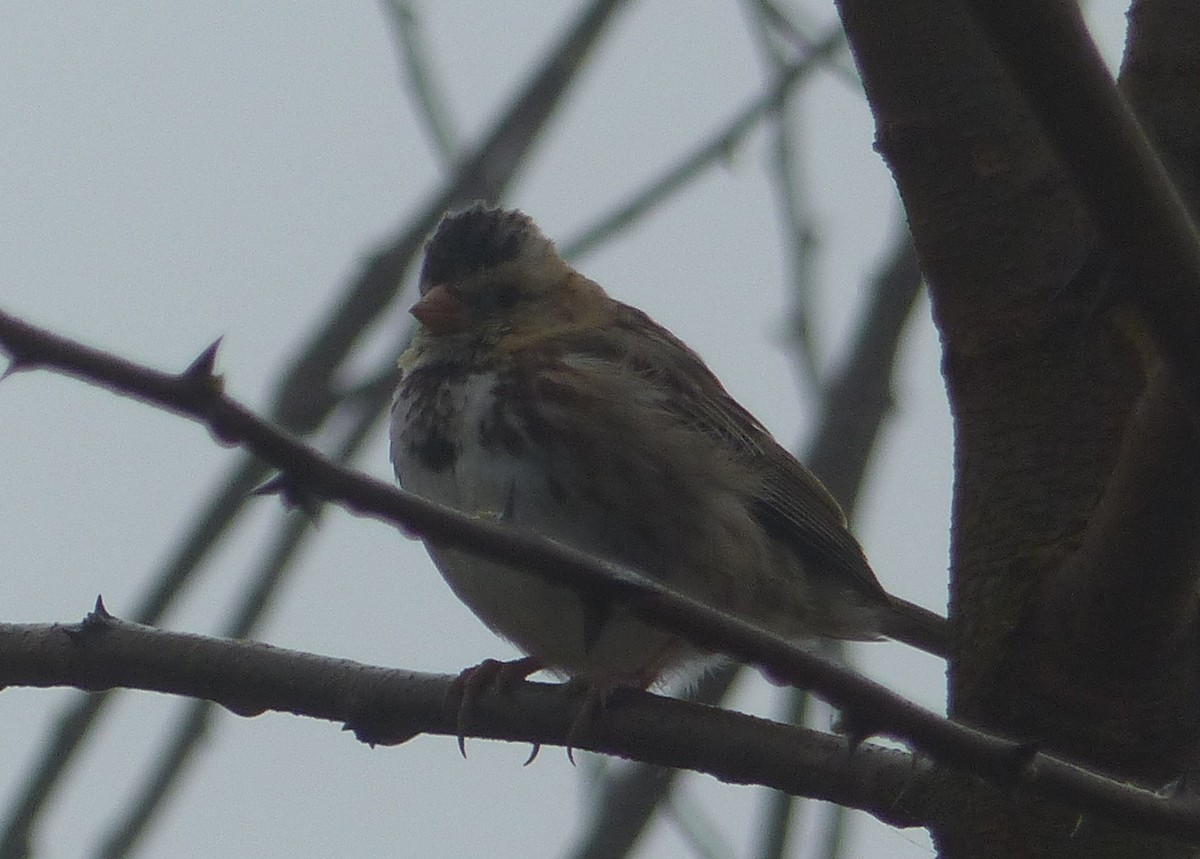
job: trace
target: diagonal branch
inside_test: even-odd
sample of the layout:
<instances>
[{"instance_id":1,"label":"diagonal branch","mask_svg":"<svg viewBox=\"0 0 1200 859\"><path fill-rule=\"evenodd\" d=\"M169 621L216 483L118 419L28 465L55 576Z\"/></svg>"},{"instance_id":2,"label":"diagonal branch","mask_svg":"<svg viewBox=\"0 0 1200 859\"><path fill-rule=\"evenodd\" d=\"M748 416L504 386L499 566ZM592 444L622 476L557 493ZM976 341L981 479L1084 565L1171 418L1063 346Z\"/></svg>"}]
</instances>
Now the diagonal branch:
<instances>
[{"instance_id":1,"label":"diagonal branch","mask_svg":"<svg viewBox=\"0 0 1200 859\"><path fill-rule=\"evenodd\" d=\"M183 374L166 374L71 341L0 312L0 344L11 357L10 370L54 369L203 423L220 443L244 445L283 472L285 494L317 495L358 514L387 521L450 546L467 549L493 560L527 569L553 582L625 604L639 618L682 636L695 644L762 668L773 679L808 689L841 710L858 738L880 733L901 740L945 766L1002 784L1023 783L1034 791L1108 815L1114 821L1138 828L1151 818L1162 833L1200 837L1200 814L1189 802L1162 799L1023 744L953 722L908 701L876 683L751 624L667 588L632 571L530 533L522 532L427 501L334 463L287 432L274 427L222 393L220 380L213 372L217 344L207 348ZM251 692L233 689L230 694L245 697Z\"/></svg>"},{"instance_id":2,"label":"diagonal branch","mask_svg":"<svg viewBox=\"0 0 1200 859\"><path fill-rule=\"evenodd\" d=\"M714 162L726 156L757 128L764 117L771 115L794 88L810 74L820 69L844 42L840 28L832 28L812 46L811 53L783 67L773 85L747 105L714 135L697 147L635 197L595 221L592 226L560 248L563 258L571 259L584 255L609 236L636 221Z\"/></svg>"},{"instance_id":3,"label":"diagonal branch","mask_svg":"<svg viewBox=\"0 0 1200 859\"><path fill-rule=\"evenodd\" d=\"M337 397L335 379L339 368L370 324L377 320L399 292L407 268L445 211L480 199L495 200L503 194L568 91L612 17L629 0L593 0L501 114L489 133L462 159L461 166L392 240L371 255L358 279L348 288L328 319L303 348L288 377L280 384L273 415L276 422L302 433L318 427Z\"/></svg>"},{"instance_id":4,"label":"diagonal branch","mask_svg":"<svg viewBox=\"0 0 1200 859\"><path fill-rule=\"evenodd\" d=\"M484 139L467 153L439 192L393 239L370 256L324 324L298 350L298 355L277 384L271 419L295 432L307 433L322 425L341 400L333 381L363 332L382 315L403 285L404 276L428 232L446 207L501 194L511 181L606 28L613 14L627 5L627 0L592 0L581 11L574 24L497 119ZM134 615L142 623L156 623L195 574L202 560L241 514L247 495L267 475L267 468L257 458L247 457L237 461L183 538ZM0 855L26 855L31 829L63 772L100 713L108 696L96 695L73 705L61 716L36 769L0 831Z\"/></svg>"},{"instance_id":5,"label":"diagonal branch","mask_svg":"<svg viewBox=\"0 0 1200 859\"><path fill-rule=\"evenodd\" d=\"M856 504L859 488L880 428L891 406L891 373L903 330L920 290L921 276L908 230L900 226L887 263L872 283L872 296L847 361L825 387L820 427L804 459L851 515ZM645 764L614 775L600 792L596 810L579 841L568 854L576 859L601 859L626 855L664 796L672 790L672 774L662 774ZM697 700L720 701L733 679L733 670L723 668L704 677L696 688Z\"/></svg>"},{"instance_id":6,"label":"diagonal branch","mask_svg":"<svg viewBox=\"0 0 1200 859\"><path fill-rule=\"evenodd\" d=\"M223 393L221 380L214 372L218 342L211 345L181 374L164 373L64 338L0 311L0 347L11 356L10 373L34 368L55 370L197 421L207 427L220 444L245 447L282 472L281 492L291 501L314 496L340 504L352 512L392 522L417 535L467 549L497 560L535 569L552 580L593 588L629 604L636 612L655 618L658 610L681 611L679 619L659 624L676 632L676 624L688 628L680 632L697 644L714 646L750 663L759 662L759 654L736 645L732 650L702 626L710 619L740 624L720 612L680 596L619 565L602 561L531 533L523 533L497 523L484 521L419 497L335 463L287 431L273 425ZM764 639L800 653L798 649L743 622L740 632ZM707 618L688 614L698 608ZM930 629L931 638L939 637L939 629Z\"/></svg>"},{"instance_id":7,"label":"diagonal branch","mask_svg":"<svg viewBox=\"0 0 1200 859\"><path fill-rule=\"evenodd\" d=\"M411 93L418 109L417 114L425 128L441 164L453 164L459 152L456 133L448 113L448 100L431 71L428 53L421 31L419 16L408 0L382 0L381 5L391 24L398 44L402 70L402 81Z\"/></svg>"}]
</instances>

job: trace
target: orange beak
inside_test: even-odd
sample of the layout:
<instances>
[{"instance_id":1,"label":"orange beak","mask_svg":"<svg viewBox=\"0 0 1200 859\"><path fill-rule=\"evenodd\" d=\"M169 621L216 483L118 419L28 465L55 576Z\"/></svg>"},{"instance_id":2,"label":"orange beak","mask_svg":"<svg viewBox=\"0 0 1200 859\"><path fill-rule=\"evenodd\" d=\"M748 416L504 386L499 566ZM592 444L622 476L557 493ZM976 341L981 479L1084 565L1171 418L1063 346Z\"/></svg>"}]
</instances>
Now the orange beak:
<instances>
[{"instance_id":1,"label":"orange beak","mask_svg":"<svg viewBox=\"0 0 1200 859\"><path fill-rule=\"evenodd\" d=\"M430 332L436 335L455 333L464 330L470 322L469 307L463 299L445 285L437 285L424 294L418 302L410 309L410 313Z\"/></svg>"}]
</instances>

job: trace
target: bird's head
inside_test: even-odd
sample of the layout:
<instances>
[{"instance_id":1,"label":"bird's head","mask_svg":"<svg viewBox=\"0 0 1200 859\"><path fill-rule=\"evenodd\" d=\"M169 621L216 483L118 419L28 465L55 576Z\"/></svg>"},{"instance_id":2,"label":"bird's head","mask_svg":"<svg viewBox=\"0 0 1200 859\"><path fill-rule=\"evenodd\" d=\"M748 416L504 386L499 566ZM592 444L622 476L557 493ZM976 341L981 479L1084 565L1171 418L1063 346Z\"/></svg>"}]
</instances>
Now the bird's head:
<instances>
[{"instance_id":1,"label":"bird's head","mask_svg":"<svg viewBox=\"0 0 1200 859\"><path fill-rule=\"evenodd\" d=\"M427 243L419 284L420 299L411 309L427 338L461 340L493 347L553 335L593 320L609 300L599 286L580 275L559 256L553 244L528 216L518 211L477 205L445 217Z\"/></svg>"}]
</instances>

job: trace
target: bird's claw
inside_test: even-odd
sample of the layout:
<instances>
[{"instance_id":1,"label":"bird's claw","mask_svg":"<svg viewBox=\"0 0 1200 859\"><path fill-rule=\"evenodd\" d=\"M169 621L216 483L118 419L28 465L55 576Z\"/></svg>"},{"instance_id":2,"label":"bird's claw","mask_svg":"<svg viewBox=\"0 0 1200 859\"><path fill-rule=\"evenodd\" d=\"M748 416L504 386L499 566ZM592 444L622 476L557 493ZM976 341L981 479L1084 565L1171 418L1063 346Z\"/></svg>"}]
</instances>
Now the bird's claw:
<instances>
[{"instance_id":1,"label":"bird's claw","mask_svg":"<svg viewBox=\"0 0 1200 859\"><path fill-rule=\"evenodd\" d=\"M448 705L457 698L456 735L459 751L465 759L465 739L473 709L482 696L490 690L503 691L542 668L541 664L531 656L507 662L488 658L477 665L464 669L452 683L447 695ZM537 752L536 746L527 763L532 761Z\"/></svg>"}]
</instances>

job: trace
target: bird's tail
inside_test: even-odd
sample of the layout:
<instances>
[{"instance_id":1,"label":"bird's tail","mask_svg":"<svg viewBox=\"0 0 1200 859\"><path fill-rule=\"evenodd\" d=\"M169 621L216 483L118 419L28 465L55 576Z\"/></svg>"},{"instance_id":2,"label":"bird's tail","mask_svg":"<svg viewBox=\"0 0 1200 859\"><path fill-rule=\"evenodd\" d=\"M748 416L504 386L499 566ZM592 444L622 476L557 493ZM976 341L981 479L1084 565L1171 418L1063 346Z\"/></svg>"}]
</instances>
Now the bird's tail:
<instances>
[{"instance_id":1,"label":"bird's tail","mask_svg":"<svg viewBox=\"0 0 1200 859\"><path fill-rule=\"evenodd\" d=\"M952 643L951 624L947 619L934 612L893 596L890 600L890 605L880 616L880 632L887 637L943 658L949 658Z\"/></svg>"}]
</instances>

